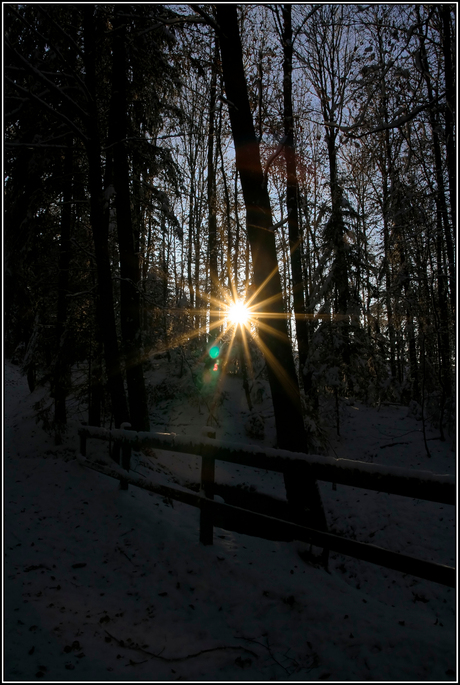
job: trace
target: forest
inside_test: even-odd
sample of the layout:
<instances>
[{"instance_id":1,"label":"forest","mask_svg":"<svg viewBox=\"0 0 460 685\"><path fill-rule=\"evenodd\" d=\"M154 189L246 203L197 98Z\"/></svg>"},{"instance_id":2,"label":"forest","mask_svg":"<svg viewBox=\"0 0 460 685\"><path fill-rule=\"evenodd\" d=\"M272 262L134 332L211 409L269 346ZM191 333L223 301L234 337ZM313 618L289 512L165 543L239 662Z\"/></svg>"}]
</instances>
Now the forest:
<instances>
[{"instance_id":1,"label":"forest","mask_svg":"<svg viewBox=\"0 0 460 685\"><path fill-rule=\"evenodd\" d=\"M10 682L203 681L455 682L456 675L455 519L456 374L456 4L177 4L7 3L2 5L4 24L4 539L4 678Z\"/></svg>"},{"instance_id":2,"label":"forest","mask_svg":"<svg viewBox=\"0 0 460 685\"><path fill-rule=\"evenodd\" d=\"M349 396L374 406L384 401L411 405L440 430L442 440L453 430L455 410L455 236L456 214L455 97L455 5L443 4L239 4L42 4L4 5L4 288L4 350L27 375L30 390L46 384L54 401L46 421L58 445L66 429L69 394L77 396L90 425L119 427L126 421L136 430L149 430L150 390L144 376L155 358L172 360L179 377L189 376L192 395L207 397L211 423L221 377L230 372L240 376L249 405L258 375L268 380L273 400L278 447L306 452L320 451L324 402L336 407Z\"/></svg>"}]
</instances>

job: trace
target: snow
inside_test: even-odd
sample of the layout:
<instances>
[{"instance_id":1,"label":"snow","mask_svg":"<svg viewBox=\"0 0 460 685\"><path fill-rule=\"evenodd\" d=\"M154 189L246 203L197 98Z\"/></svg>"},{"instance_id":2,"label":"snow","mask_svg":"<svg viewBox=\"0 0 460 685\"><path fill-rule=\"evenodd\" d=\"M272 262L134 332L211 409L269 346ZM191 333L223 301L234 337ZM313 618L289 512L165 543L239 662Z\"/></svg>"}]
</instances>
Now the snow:
<instances>
[{"instance_id":1,"label":"snow","mask_svg":"<svg viewBox=\"0 0 460 685\"><path fill-rule=\"evenodd\" d=\"M133 486L121 491L118 482L79 463L78 425L86 416L69 400L72 419L62 445L58 446L43 428L50 396L43 387L31 393L17 366L5 362L4 553L4 678L5 682L166 681L368 681L373 680L456 681L456 598L454 589L332 552L328 571L301 559L298 552L309 548L304 543L271 541L215 528L213 546L199 544L199 510ZM456 566L455 512L452 506L351 487L319 483L331 533L445 564ZM437 431L429 429L431 459L426 455L420 423L402 406L371 408L352 401L343 408L340 439L330 432L330 457L455 476L455 453L450 442L436 441ZM244 427L249 417L240 378L227 378L224 403L217 410L216 440L274 448L276 435L268 390L256 410L265 418L265 440L246 437ZM132 455L136 474L176 487L198 487L201 463L199 456L154 449ZM179 391L176 398L159 401L152 409L152 431L175 432L179 439L202 440L208 430L206 406L189 403ZM283 477L278 473L217 461L216 480L284 498ZM87 458L109 464L106 442L88 439ZM148 380L152 385L174 376L174 365L162 360ZM383 448L401 440L408 444Z\"/></svg>"}]
</instances>

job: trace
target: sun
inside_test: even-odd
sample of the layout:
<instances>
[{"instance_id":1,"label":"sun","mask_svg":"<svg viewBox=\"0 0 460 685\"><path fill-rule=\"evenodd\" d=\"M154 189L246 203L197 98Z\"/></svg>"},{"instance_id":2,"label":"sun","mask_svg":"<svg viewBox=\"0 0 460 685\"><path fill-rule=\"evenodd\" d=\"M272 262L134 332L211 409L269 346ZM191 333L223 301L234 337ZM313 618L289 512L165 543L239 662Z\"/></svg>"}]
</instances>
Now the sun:
<instances>
[{"instance_id":1,"label":"sun","mask_svg":"<svg viewBox=\"0 0 460 685\"><path fill-rule=\"evenodd\" d=\"M250 316L250 313L246 305L241 301L234 301L228 308L228 319L231 324L236 326L237 325L243 326L247 324Z\"/></svg>"}]
</instances>

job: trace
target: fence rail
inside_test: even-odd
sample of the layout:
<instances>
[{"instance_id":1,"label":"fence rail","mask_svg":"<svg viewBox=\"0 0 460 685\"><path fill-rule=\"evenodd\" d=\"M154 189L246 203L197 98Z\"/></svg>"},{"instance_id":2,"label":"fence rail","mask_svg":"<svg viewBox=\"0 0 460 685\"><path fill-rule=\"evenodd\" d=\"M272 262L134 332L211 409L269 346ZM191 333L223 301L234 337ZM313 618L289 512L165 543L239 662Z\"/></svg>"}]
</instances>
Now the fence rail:
<instances>
[{"instance_id":1,"label":"fence rail","mask_svg":"<svg viewBox=\"0 0 460 685\"><path fill-rule=\"evenodd\" d=\"M80 440L89 438L118 441L123 444L129 444L133 449L141 451L143 447L149 447L191 454L206 458L224 461L261 469L282 472L293 462L298 466L311 466L315 479L341 484L447 504L456 504L455 477L450 475L440 475L425 471L421 471L328 457L293 452L236 443L225 442L207 438L196 440L187 439L171 433L138 432L119 429L110 431L106 429L84 426L79 429Z\"/></svg>"},{"instance_id":2,"label":"fence rail","mask_svg":"<svg viewBox=\"0 0 460 685\"><path fill-rule=\"evenodd\" d=\"M200 542L212 545L214 525L225 527L225 519L243 525L264 525L275 536L286 539L297 539L360 559L455 588L456 571L453 567L423 560L387 550L377 546L348 539L265 514L214 500L214 472L216 459L262 469L282 472L290 464L307 466L309 475L321 480L448 504L455 504L455 477L352 461L271 449L266 449L234 443L225 443L210 439L192 441L179 438L173 434L151 433L139 433L124 429L112 430L83 426L79 430L81 463L90 468L117 479L127 487L128 483L199 508L200 512ZM125 469L117 465L100 464L86 458L86 442L87 438L120 442L126 456L128 447L138 450L149 447L197 455L202 458L201 489L200 495L186 488L174 487L129 473L129 459L124 461ZM224 525L216 524L215 515L224 521Z\"/></svg>"}]
</instances>

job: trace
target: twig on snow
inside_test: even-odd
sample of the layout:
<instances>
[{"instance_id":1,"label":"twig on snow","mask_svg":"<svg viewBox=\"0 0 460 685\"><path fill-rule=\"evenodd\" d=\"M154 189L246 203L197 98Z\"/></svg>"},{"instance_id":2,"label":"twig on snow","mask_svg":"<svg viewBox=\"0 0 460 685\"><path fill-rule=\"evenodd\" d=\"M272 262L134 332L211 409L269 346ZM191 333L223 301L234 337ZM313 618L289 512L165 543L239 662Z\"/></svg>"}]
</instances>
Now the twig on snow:
<instances>
[{"instance_id":1,"label":"twig on snow","mask_svg":"<svg viewBox=\"0 0 460 685\"><path fill-rule=\"evenodd\" d=\"M117 547L118 551L122 553L134 566L135 564L125 551L119 547Z\"/></svg>"},{"instance_id":2,"label":"twig on snow","mask_svg":"<svg viewBox=\"0 0 460 685\"><path fill-rule=\"evenodd\" d=\"M128 664L125 664L125 666L133 666L141 664L146 663L149 661L148 659L136 662L130 659L129 660Z\"/></svg>"},{"instance_id":3,"label":"twig on snow","mask_svg":"<svg viewBox=\"0 0 460 685\"><path fill-rule=\"evenodd\" d=\"M267 639L267 645L252 638L248 638L243 636L239 637L235 635L236 639L240 639L248 641L259 645L263 647L268 650L270 656L274 662L278 665L289 675L291 675L291 671L288 669L276 659L269 645L268 638Z\"/></svg>"},{"instance_id":4,"label":"twig on snow","mask_svg":"<svg viewBox=\"0 0 460 685\"><path fill-rule=\"evenodd\" d=\"M154 658L156 658L166 662L176 662L186 660L190 658L194 658L203 654L215 651L231 649L242 650L250 654L258 659L258 655L244 647L238 646L224 645L224 646L205 649L198 652L179 657L167 657L161 656L161 653L164 649L159 653L155 654L145 649L136 643L126 644L124 640L120 640L106 630L105 631L108 636L113 639L122 647L132 649L146 654ZM140 664L144 662L136 662Z\"/></svg>"}]
</instances>

